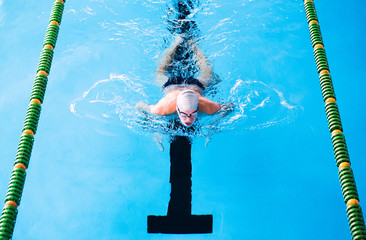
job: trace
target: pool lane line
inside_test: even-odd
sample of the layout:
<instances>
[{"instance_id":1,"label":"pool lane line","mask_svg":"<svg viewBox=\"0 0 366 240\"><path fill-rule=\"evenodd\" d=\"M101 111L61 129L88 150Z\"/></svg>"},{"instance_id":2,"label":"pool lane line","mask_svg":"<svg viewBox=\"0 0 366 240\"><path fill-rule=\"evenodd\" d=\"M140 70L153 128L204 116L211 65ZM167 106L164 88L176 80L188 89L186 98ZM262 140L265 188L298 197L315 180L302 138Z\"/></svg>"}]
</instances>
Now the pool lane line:
<instances>
[{"instance_id":1,"label":"pool lane line","mask_svg":"<svg viewBox=\"0 0 366 240\"><path fill-rule=\"evenodd\" d=\"M8 240L12 238L21 198L26 177L26 169L28 168L34 141L34 136L36 133L41 110L41 105L43 102L47 83L53 57L53 53L56 43L58 37L59 27L63 13L65 0L56 0L53 5L48 27L46 33L36 75L34 82L28 107L26 114L14 164L5 200L5 204L2 211L0 219L0 240Z\"/></svg>"},{"instance_id":2,"label":"pool lane line","mask_svg":"<svg viewBox=\"0 0 366 240\"><path fill-rule=\"evenodd\" d=\"M349 225L353 240L366 240L366 231L365 224L361 207L359 203L359 198L348 152L338 107L336 101L334 90L324 46L317 15L313 0L304 0L305 13L309 27L312 47L314 48L314 55L317 71L319 75L320 83L325 107L329 130L331 134L331 137L336 164L339 169L338 173L341 185L344 200L347 206L347 213Z\"/></svg>"}]
</instances>

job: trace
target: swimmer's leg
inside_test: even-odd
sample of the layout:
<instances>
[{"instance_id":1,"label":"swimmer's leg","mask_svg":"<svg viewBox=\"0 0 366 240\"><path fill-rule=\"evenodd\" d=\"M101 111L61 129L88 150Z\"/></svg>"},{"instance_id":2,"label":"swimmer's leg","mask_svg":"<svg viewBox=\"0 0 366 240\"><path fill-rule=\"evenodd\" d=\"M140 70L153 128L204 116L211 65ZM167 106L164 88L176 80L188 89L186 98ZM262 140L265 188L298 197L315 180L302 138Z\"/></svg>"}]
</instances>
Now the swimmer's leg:
<instances>
[{"instance_id":1,"label":"swimmer's leg","mask_svg":"<svg viewBox=\"0 0 366 240\"><path fill-rule=\"evenodd\" d=\"M156 79L157 85L161 87L165 84L168 79L168 68L172 66L175 59L176 53L178 48L181 44L183 42L183 38L178 35L177 36L171 46L165 51L164 55L159 63L159 65L156 71Z\"/></svg>"},{"instance_id":2,"label":"swimmer's leg","mask_svg":"<svg viewBox=\"0 0 366 240\"><path fill-rule=\"evenodd\" d=\"M198 80L202 83L205 88L209 85L212 78L212 67L207 58L197 44L192 44L192 49L195 54L194 56L197 64L200 70L200 75L198 78Z\"/></svg>"},{"instance_id":3,"label":"swimmer's leg","mask_svg":"<svg viewBox=\"0 0 366 240\"><path fill-rule=\"evenodd\" d=\"M172 20L168 19L169 29L172 34L180 34L186 39L192 39L196 37L197 33L197 26L194 20L188 18L191 18L191 14L194 10L196 4L196 0L178 0L173 3L173 7L176 13L177 14L176 19Z\"/></svg>"},{"instance_id":4,"label":"swimmer's leg","mask_svg":"<svg viewBox=\"0 0 366 240\"><path fill-rule=\"evenodd\" d=\"M202 83L205 88L208 88L214 86L222 80L218 77L220 76L214 72L213 72L211 63L209 63L208 59L204 54L203 52L194 41L191 41L191 48L194 53L194 57L197 65L199 69L200 73L199 77L196 78Z\"/></svg>"},{"instance_id":5,"label":"swimmer's leg","mask_svg":"<svg viewBox=\"0 0 366 240\"><path fill-rule=\"evenodd\" d=\"M185 19L190 13L191 15L192 10L194 9L194 5L195 1L189 0L176 0L174 6L175 10L177 11L179 15L178 19Z\"/></svg>"}]
</instances>

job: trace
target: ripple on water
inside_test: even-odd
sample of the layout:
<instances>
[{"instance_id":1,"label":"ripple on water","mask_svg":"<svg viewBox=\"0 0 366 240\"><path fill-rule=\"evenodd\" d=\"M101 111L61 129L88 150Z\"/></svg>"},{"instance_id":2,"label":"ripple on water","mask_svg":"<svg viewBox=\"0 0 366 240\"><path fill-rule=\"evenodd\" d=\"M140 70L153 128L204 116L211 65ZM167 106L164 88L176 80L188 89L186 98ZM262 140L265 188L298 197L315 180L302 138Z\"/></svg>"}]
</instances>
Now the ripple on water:
<instances>
[{"instance_id":1,"label":"ripple on water","mask_svg":"<svg viewBox=\"0 0 366 240\"><path fill-rule=\"evenodd\" d=\"M160 0L134 1L116 3L112 6L108 5L102 1L93 1L80 17L86 17L86 22L97 17L99 12L107 11L111 12L106 19L101 20L98 25L103 31L95 41L99 43L101 39L108 39L111 44L117 44L115 50L123 49L121 56L131 57L128 50L132 45L139 54L141 66L136 66L136 73L118 74L110 74L109 78L97 82L71 103L70 108L71 112L77 116L89 118L109 124L118 124L138 134L149 134L153 132L187 135L208 136L218 132L234 130L238 134L257 129L261 129L288 123L293 120L299 108L288 102L284 93L267 83L259 81L253 77L241 79L237 76L255 76L251 70L251 62L239 62L240 58L252 62L251 53L257 55L258 46L267 44L262 44L265 38L260 38L262 31L272 31L272 28L262 28L268 24L273 23L276 13L267 11L269 7L276 5L277 1L267 1L261 5L253 4L250 0L242 2L231 2L232 6L217 0L209 1L201 1L188 17L195 20L199 27L197 41L218 74L231 72L230 76L227 77L213 89L206 93L207 97L220 103L233 102L236 108L228 115L220 120L218 115L210 116L201 115L193 128L176 127L176 116L162 117L148 116L138 111L135 107L138 102L155 103L164 95L159 88L150 81L146 81L156 69L158 59L162 57L164 51L176 37L168 31L170 21L175 18L174 7L170 1ZM131 12L119 15L119 10L126 9L126 4L139 9L143 12L149 13L147 17L136 16ZM253 16L254 12L249 10L255 7L257 16ZM205 48L210 49L206 53Z\"/></svg>"},{"instance_id":2,"label":"ripple on water","mask_svg":"<svg viewBox=\"0 0 366 240\"><path fill-rule=\"evenodd\" d=\"M177 127L177 116L167 116L163 117L153 116L142 113L135 107L137 103L141 101L147 103L156 103L162 95L158 90L158 86L143 84L133 76L111 74L109 79L100 80L78 98L73 101L70 106L70 111L77 116L90 118L110 124L118 124L130 129L134 132L140 134L148 134L154 132L158 132L166 134L191 135L198 136L208 136L218 132L226 131L235 129L235 133L242 133L249 130L260 129L282 124L288 123L294 118L297 107L290 104L279 90L273 88L262 82L254 80L244 80L238 79L226 95L220 97L220 103L230 102L234 103L236 109L222 119L218 114L211 116L202 114L192 128ZM213 100L218 101L217 97L213 96Z\"/></svg>"}]
</instances>

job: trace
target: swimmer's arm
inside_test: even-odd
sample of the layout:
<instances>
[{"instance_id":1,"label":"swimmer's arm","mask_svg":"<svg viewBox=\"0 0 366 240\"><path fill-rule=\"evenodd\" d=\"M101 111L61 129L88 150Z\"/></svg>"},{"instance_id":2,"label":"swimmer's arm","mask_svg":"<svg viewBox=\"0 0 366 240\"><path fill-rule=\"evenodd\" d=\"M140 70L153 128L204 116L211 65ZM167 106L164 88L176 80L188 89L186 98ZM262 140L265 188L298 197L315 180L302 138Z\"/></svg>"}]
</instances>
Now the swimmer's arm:
<instances>
[{"instance_id":1,"label":"swimmer's arm","mask_svg":"<svg viewBox=\"0 0 366 240\"><path fill-rule=\"evenodd\" d=\"M219 111L221 107L221 105L220 103L214 102L204 97L199 97L199 111L208 114L212 115L213 114Z\"/></svg>"},{"instance_id":2,"label":"swimmer's arm","mask_svg":"<svg viewBox=\"0 0 366 240\"><path fill-rule=\"evenodd\" d=\"M171 109L161 102L160 101L155 105L149 105L145 103L141 102L139 102L136 106L137 109L146 114L163 115L168 115L174 112L176 110L171 110Z\"/></svg>"},{"instance_id":3,"label":"swimmer's arm","mask_svg":"<svg viewBox=\"0 0 366 240\"><path fill-rule=\"evenodd\" d=\"M168 115L174 113L176 110L176 97L175 99L168 96L166 96L160 100L157 104L153 105L149 105L150 111L152 114L163 115Z\"/></svg>"},{"instance_id":4,"label":"swimmer's arm","mask_svg":"<svg viewBox=\"0 0 366 240\"><path fill-rule=\"evenodd\" d=\"M210 136L214 134L215 133L220 131L220 128L217 127L220 121L234 110L235 107L233 103L231 102L227 102L229 103L221 104L220 105L220 110L218 111L217 112L213 118L211 118L210 122L208 125L210 126L208 134L206 140L205 145L206 147L210 140Z\"/></svg>"}]
</instances>

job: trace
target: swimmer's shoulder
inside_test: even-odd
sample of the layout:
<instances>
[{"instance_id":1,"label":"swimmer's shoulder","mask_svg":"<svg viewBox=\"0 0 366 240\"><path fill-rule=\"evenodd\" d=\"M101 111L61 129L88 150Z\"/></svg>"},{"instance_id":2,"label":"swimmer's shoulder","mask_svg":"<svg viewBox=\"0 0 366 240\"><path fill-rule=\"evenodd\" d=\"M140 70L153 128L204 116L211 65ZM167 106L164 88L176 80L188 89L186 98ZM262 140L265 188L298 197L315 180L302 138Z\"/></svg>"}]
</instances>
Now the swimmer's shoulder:
<instances>
[{"instance_id":1,"label":"swimmer's shoulder","mask_svg":"<svg viewBox=\"0 0 366 240\"><path fill-rule=\"evenodd\" d=\"M215 113L220 110L221 104L216 102L214 102L204 97L200 96L199 99L199 111L207 114L211 115Z\"/></svg>"}]
</instances>

